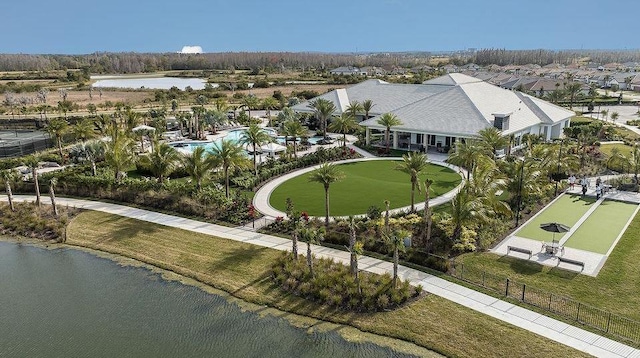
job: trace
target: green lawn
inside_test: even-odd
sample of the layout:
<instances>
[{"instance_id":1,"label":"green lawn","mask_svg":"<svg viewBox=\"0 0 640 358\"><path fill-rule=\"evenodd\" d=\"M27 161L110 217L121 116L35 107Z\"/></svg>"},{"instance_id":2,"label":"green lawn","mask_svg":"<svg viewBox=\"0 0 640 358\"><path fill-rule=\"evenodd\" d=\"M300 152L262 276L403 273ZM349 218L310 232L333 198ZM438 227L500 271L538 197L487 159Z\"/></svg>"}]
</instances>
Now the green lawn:
<instances>
[{"instance_id":1,"label":"green lawn","mask_svg":"<svg viewBox=\"0 0 640 358\"><path fill-rule=\"evenodd\" d=\"M353 163L340 165L339 169L344 173L344 178L330 186L330 215L341 216L366 213L367 209L372 205L384 208L384 200L389 200L392 208L396 208L410 205L410 198L411 184L409 175L394 169L400 161L384 160ZM313 216L323 216L325 203L323 186L315 182L309 182L309 173L291 179L276 188L270 198L270 203L275 209L286 211L286 198L291 198L296 208ZM461 182L461 177L454 171L446 167L430 164L420 178L421 183L427 177L434 181L431 194L432 198L452 190ZM416 203L423 201L424 195L416 191Z\"/></svg>"},{"instance_id":2,"label":"green lawn","mask_svg":"<svg viewBox=\"0 0 640 358\"><path fill-rule=\"evenodd\" d=\"M564 245L568 247L590 251L602 254L606 254L613 243L637 208L637 204L625 203L616 201L606 200L596 208L596 209L569 239Z\"/></svg>"},{"instance_id":3,"label":"green lawn","mask_svg":"<svg viewBox=\"0 0 640 358\"><path fill-rule=\"evenodd\" d=\"M587 197L583 197L575 195L563 195L550 206L546 208L534 219L514 234L519 237L527 238L540 241L550 242L553 238L553 234L540 229L540 224L551 222L558 222L566 225L570 227L574 225L591 207L591 205L595 202L595 198ZM564 234L555 234L555 240L560 241Z\"/></svg>"},{"instance_id":4,"label":"green lawn","mask_svg":"<svg viewBox=\"0 0 640 358\"><path fill-rule=\"evenodd\" d=\"M631 155L632 150L632 146L627 145L619 143L615 143L611 144L604 143L600 145L600 151L605 154L609 157L611 156L613 148L614 149L615 148L619 149L620 153L628 157Z\"/></svg>"}]
</instances>

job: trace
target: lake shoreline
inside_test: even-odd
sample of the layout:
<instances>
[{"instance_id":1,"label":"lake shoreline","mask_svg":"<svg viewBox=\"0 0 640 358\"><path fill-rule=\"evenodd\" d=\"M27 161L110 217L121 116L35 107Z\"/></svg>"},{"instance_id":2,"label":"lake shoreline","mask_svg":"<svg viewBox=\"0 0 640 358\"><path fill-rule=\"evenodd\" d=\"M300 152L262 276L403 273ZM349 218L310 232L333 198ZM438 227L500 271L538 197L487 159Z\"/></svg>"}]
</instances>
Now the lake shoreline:
<instances>
[{"instance_id":1,"label":"lake shoreline","mask_svg":"<svg viewBox=\"0 0 640 358\"><path fill-rule=\"evenodd\" d=\"M231 293L170 269L157 266L120 253L81 245L64 243L47 242L35 239L25 238L18 238L0 235L0 242L4 242L41 248L49 250L53 250L65 248L84 252L96 257L109 260L123 267L131 267L142 268L160 276L165 282L177 282L181 284L197 288L208 294L224 298L228 302L236 305L243 311L249 311L257 313L262 317L271 316L284 319L292 326L304 330L308 333L333 331L339 334L345 341L355 343L368 343L387 348L399 353L422 356L437 357L442 355L410 342L399 339L362 331L355 327L347 325L321 320L316 318L282 310L271 306L258 304L236 296Z\"/></svg>"}]
</instances>

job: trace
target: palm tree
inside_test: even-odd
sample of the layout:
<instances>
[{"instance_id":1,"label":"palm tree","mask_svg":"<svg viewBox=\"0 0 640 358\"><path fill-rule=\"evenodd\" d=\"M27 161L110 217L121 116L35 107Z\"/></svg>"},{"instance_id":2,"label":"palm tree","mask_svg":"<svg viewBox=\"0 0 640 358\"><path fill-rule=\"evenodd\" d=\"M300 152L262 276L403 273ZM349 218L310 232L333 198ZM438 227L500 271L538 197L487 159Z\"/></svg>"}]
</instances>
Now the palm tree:
<instances>
[{"instance_id":1,"label":"palm tree","mask_svg":"<svg viewBox=\"0 0 640 358\"><path fill-rule=\"evenodd\" d=\"M92 175L96 176L97 172L96 163L98 159L104 156L104 143L97 140L92 141L77 143L70 151L70 156L76 160L76 161L83 162L89 161L91 163L92 171Z\"/></svg>"},{"instance_id":2,"label":"palm tree","mask_svg":"<svg viewBox=\"0 0 640 358\"><path fill-rule=\"evenodd\" d=\"M427 178L425 180L423 189L425 193L425 205L423 213L423 221L426 225L426 230L424 242L426 248L428 249L430 245L430 241L432 226L432 218L430 204L429 206L431 185L433 184L433 180Z\"/></svg>"},{"instance_id":3,"label":"palm tree","mask_svg":"<svg viewBox=\"0 0 640 358\"><path fill-rule=\"evenodd\" d=\"M256 124L254 123L250 123L249 127L244 131L240 139L243 144L252 146L253 158L253 163L254 169L256 176L258 173L257 161L256 159L257 157L256 152L259 147L266 143L270 142L272 139L269 135Z\"/></svg>"},{"instance_id":4,"label":"palm tree","mask_svg":"<svg viewBox=\"0 0 640 358\"><path fill-rule=\"evenodd\" d=\"M130 108L127 108L124 113L125 122L127 131L131 131L131 130L139 125L142 118L142 117L141 113L137 112Z\"/></svg>"},{"instance_id":5,"label":"palm tree","mask_svg":"<svg viewBox=\"0 0 640 358\"><path fill-rule=\"evenodd\" d=\"M184 157L182 161L182 164L185 170L190 177L192 181L196 183L196 189L200 190L202 186L202 181L206 178L214 164L211 157L206 156L206 151L204 147L196 147L191 154Z\"/></svg>"},{"instance_id":6,"label":"palm tree","mask_svg":"<svg viewBox=\"0 0 640 358\"><path fill-rule=\"evenodd\" d=\"M225 196L229 198L229 170L246 166L247 161L241 146L229 140L222 140L221 144L215 143L211 154L213 162L216 163L222 167L225 180Z\"/></svg>"},{"instance_id":7,"label":"palm tree","mask_svg":"<svg viewBox=\"0 0 640 358\"><path fill-rule=\"evenodd\" d=\"M56 205L56 201L55 192L54 188L57 183L57 179L53 177L50 181L49 186L49 191L51 202L53 213L53 215L57 217L58 215L58 210Z\"/></svg>"},{"instance_id":8,"label":"palm tree","mask_svg":"<svg viewBox=\"0 0 640 358\"><path fill-rule=\"evenodd\" d=\"M142 165L149 169L152 174L157 178L158 183L162 183L165 177L169 176L175 169L181 157L179 153L172 147L165 143L160 144L156 142L154 145L154 149L151 154L140 157Z\"/></svg>"},{"instance_id":9,"label":"palm tree","mask_svg":"<svg viewBox=\"0 0 640 358\"><path fill-rule=\"evenodd\" d=\"M64 134L68 131L68 124L66 120L61 118L53 118L48 124L46 129L49 134L55 138L59 154L62 160L64 160L62 149L62 143Z\"/></svg>"},{"instance_id":10,"label":"palm tree","mask_svg":"<svg viewBox=\"0 0 640 358\"><path fill-rule=\"evenodd\" d=\"M602 114L604 122L605 121L609 120L608 119L608 115L609 111L605 109L600 112Z\"/></svg>"},{"instance_id":11,"label":"palm tree","mask_svg":"<svg viewBox=\"0 0 640 358\"><path fill-rule=\"evenodd\" d=\"M291 211L287 213L291 221L293 229L291 233L292 249L292 256L294 261L298 261L298 238L302 229L304 224L301 218L301 213L297 211Z\"/></svg>"},{"instance_id":12,"label":"palm tree","mask_svg":"<svg viewBox=\"0 0 640 358\"><path fill-rule=\"evenodd\" d=\"M311 246L312 244L316 244L322 240L322 234L319 230L312 228L303 228L300 232L301 237L307 244L307 253L306 257L311 277L315 276L314 275L313 266L313 260Z\"/></svg>"},{"instance_id":13,"label":"palm tree","mask_svg":"<svg viewBox=\"0 0 640 358\"><path fill-rule=\"evenodd\" d=\"M480 138L480 144L491 158L495 160L496 151L505 148L509 144L509 140L506 136L505 138L498 129L494 127L488 127L479 131L478 134Z\"/></svg>"},{"instance_id":14,"label":"palm tree","mask_svg":"<svg viewBox=\"0 0 640 358\"><path fill-rule=\"evenodd\" d=\"M395 169L403 172L409 174L411 182L411 212L415 212L415 190L418 183L418 179L420 174L425 170L428 165L428 160L426 154L422 154L417 152L411 152L413 153L406 154L402 156L403 161L397 165Z\"/></svg>"},{"instance_id":15,"label":"palm tree","mask_svg":"<svg viewBox=\"0 0 640 358\"><path fill-rule=\"evenodd\" d=\"M0 179L4 180L5 185L6 193L8 199L8 203L11 211L15 211L11 186L11 182L14 178L15 174L16 173L11 170L6 170L0 171Z\"/></svg>"},{"instance_id":16,"label":"palm tree","mask_svg":"<svg viewBox=\"0 0 640 358\"><path fill-rule=\"evenodd\" d=\"M76 140L79 139L83 141L95 137L95 125L94 121L87 118L85 118L80 121L76 122L76 124L71 127L70 131L73 135Z\"/></svg>"},{"instance_id":17,"label":"palm tree","mask_svg":"<svg viewBox=\"0 0 640 358\"><path fill-rule=\"evenodd\" d=\"M399 255L400 251L404 252L405 248L404 239L410 237L410 232L406 230L397 230L391 233L384 233L385 240L391 247L393 251L393 279L392 284L394 289L397 288L398 275Z\"/></svg>"},{"instance_id":18,"label":"palm tree","mask_svg":"<svg viewBox=\"0 0 640 358\"><path fill-rule=\"evenodd\" d=\"M565 90L568 95L569 95L570 101L570 109L572 109L573 104L577 95L580 91L582 87L582 84L575 82L565 86Z\"/></svg>"},{"instance_id":19,"label":"palm tree","mask_svg":"<svg viewBox=\"0 0 640 358\"><path fill-rule=\"evenodd\" d=\"M369 118L369 114L371 110L375 105L372 100L368 99L364 101L363 101L362 105L364 113L365 113L365 120Z\"/></svg>"},{"instance_id":20,"label":"palm tree","mask_svg":"<svg viewBox=\"0 0 640 358\"><path fill-rule=\"evenodd\" d=\"M398 126L403 123L398 119L396 115L389 113L385 113L377 120L377 124L378 124L386 128L385 132L386 152L389 152L390 142L390 135L391 127Z\"/></svg>"},{"instance_id":21,"label":"palm tree","mask_svg":"<svg viewBox=\"0 0 640 358\"><path fill-rule=\"evenodd\" d=\"M345 112L339 117L333 120L331 124L330 123L329 128L332 132L343 133L343 147L346 147L346 134L359 127L357 123L356 124L355 118L351 113Z\"/></svg>"},{"instance_id":22,"label":"palm tree","mask_svg":"<svg viewBox=\"0 0 640 358\"><path fill-rule=\"evenodd\" d=\"M39 207L41 203L41 197L38 179L38 175L37 170L39 166L39 159L36 155L32 155L24 158L24 165L28 167L31 171L32 176L34 181L34 187L36 195L36 205Z\"/></svg>"},{"instance_id":23,"label":"palm tree","mask_svg":"<svg viewBox=\"0 0 640 358\"><path fill-rule=\"evenodd\" d=\"M268 120L268 125L270 128L271 124L271 111L272 109L276 109L278 105L278 103L276 99L270 96L265 98L264 98L262 102L262 107L264 108L266 116Z\"/></svg>"},{"instance_id":24,"label":"palm tree","mask_svg":"<svg viewBox=\"0 0 640 358\"><path fill-rule=\"evenodd\" d=\"M124 135L118 135L109 142L107 144L105 150L105 160L108 166L114 170L115 178L116 183L120 183L126 170L135 164L136 157L134 151L134 143L132 139Z\"/></svg>"},{"instance_id":25,"label":"palm tree","mask_svg":"<svg viewBox=\"0 0 640 358\"><path fill-rule=\"evenodd\" d=\"M327 123L328 121L336 110L336 108L333 102L323 98L319 98L309 104L310 108L314 109L314 114L320 123L323 133L323 139L327 139Z\"/></svg>"},{"instance_id":26,"label":"palm tree","mask_svg":"<svg viewBox=\"0 0 640 358\"><path fill-rule=\"evenodd\" d=\"M247 108L247 113L248 111L249 118L251 118L251 109L255 109L259 106L260 102L260 101L256 96L252 95L248 95L244 97L242 101L243 105Z\"/></svg>"},{"instance_id":27,"label":"palm tree","mask_svg":"<svg viewBox=\"0 0 640 358\"><path fill-rule=\"evenodd\" d=\"M487 214L487 210L482 204L480 200L467 190L461 190L454 198L451 202L451 211L450 213L454 227L453 232L452 239L454 242L458 240L462 233L462 228L472 223L481 223L486 221L488 217Z\"/></svg>"},{"instance_id":28,"label":"palm tree","mask_svg":"<svg viewBox=\"0 0 640 358\"><path fill-rule=\"evenodd\" d=\"M298 158L297 157L297 138L304 136L308 134L308 128L303 126L298 120L295 119L284 122L283 127L283 133L285 136L285 145L288 141L288 138L293 138L293 145L294 157Z\"/></svg>"},{"instance_id":29,"label":"palm tree","mask_svg":"<svg viewBox=\"0 0 640 358\"><path fill-rule=\"evenodd\" d=\"M330 209L329 200L329 189L331 184L341 180L343 177L343 173L337 169L337 166L328 163L324 163L314 170L309 177L309 182L315 182L320 183L323 185L325 192L325 226L328 232L329 222L329 207Z\"/></svg>"},{"instance_id":30,"label":"palm tree","mask_svg":"<svg viewBox=\"0 0 640 358\"><path fill-rule=\"evenodd\" d=\"M363 106L360 102L356 101L351 101L345 111L347 113L355 120L356 119L358 114L365 112Z\"/></svg>"},{"instance_id":31,"label":"palm tree","mask_svg":"<svg viewBox=\"0 0 640 358\"><path fill-rule=\"evenodd\" d=\"M629 159L629 163L634 174L634 178L637 184L638 182L638 174L640 171L640 146L636 143L634 143L632 148L631 155Z\"/></svg>"},{"instance_id":32,"label":"palm tree","mask_svg":"<svg viewBox=\"0 0 640 358\"><path fill-rule=\"evenodd\" d=\"M347 222L349 230L349 245L347 249L350 253L350 270L356 279L357 281L357 253L355 252L355 248L357 241L356 231L358 227L358 223L353 216L349 216Z\"/></svg>"},{"instance_id":33,"label":"palm tree","mask_svg":"<svg viewBox=\"0 0 640 358\"><path fill-rule=\"evenodd\" d=\"M450 151L448 161L450 163L467 169L467 175L466 179L469 179L476 163L484 154L479 142L475 140L468 139L464 141L456 141L454 148Z\"/></svg>"},{"instance_id":34,"label":"palm tree","mask_svg":"<svg viewBox=\"0 0 640 358\"><path fill-rule=\"evenodd\" d=\"M212 110L209 110L204 113L203 117L204 121L203 122L211 127L213 135L217 133L217 127L225 124L229 120L225 112L215 109Z\"/></svg>"},{"instance_id":35,"label":"palm tree","mask_svg":"<svg viewBox=\"0 0 640 358\"><path fill-rule=\"evenodd\" d=\"M510 203L516 210L516 221L518 221L519 211L522 204L530 199L538 196L542 193L544 184L548 184L546 176L544 176L539 164L533 160L514 160L516 161L504 163L502 170L506 177L506 188L510 195Z\"/></svg>"},{"instance_id":36,"label":"palm tree","mask_svg":"<svg viewBox=\"0 0 640 358\"><path fill-rule=\"evenodd\" d=\"M613 123L614 122L619 118L619 113L617 112L612 112L610 117Z\"/></svg>"}]
</instances>

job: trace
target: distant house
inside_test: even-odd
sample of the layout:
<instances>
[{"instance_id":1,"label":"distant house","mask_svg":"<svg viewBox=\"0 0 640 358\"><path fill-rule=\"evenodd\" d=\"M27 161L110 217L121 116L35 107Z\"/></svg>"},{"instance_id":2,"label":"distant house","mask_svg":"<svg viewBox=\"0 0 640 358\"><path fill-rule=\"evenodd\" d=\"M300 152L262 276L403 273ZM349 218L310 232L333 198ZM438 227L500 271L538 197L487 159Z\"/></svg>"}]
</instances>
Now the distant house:
<instances>
[{"instance_id":1,"label":"distant house","mask_svg":"<svg viewBox=\"0 0 640 358\"><path fill-rule=\"evenodd\" d=\"M332 101L336 107L335 116L344 112L352 101L372 100L375 105L369 114L371 118L363 120L360 124L366 128L366 142L371 145L375 133L381 133L386 129L376 122L383 113L391 113L397 116L403 124L392 128L393 148L412 150L432 148L441 148L445 150L457 141L475 137L480 130L491 127L496 127L505 135L513 135L518 146L523 135L530 134L540 135L547 140L560 137L564 128L569 126L571 118L575 113L535 97L520 92L503 89L473 77L458 73L452 73L426 81L422 84L395 84L377 80L369 80L347 88L338 89L317 97ZM297 112L313 113L313 109L305 102L292 107Z\"/></svg>"},{"instance_id":2,"label":"distant house","mask_svg":"<svg viewBox=\"0 0 640 358\"><path fill-rule=\"evenodd\" d=\"M329 74L336 75L361 75L366 76L367 72L357 67L353 67L350 66L346 67L339 67L331 70Z\"/></svg>"}]
</instances>

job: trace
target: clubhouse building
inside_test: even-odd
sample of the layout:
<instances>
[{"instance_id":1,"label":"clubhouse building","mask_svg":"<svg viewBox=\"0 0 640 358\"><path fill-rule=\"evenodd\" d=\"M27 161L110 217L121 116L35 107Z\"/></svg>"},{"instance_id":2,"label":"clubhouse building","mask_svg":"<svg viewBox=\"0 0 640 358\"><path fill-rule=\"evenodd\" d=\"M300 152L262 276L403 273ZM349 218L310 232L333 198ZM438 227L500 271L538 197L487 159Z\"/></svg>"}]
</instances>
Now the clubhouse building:
<instances>
[{"instance_id":1,"label":"clubhouse building","mask_svg":"<svg viewBox=\"0 0 640 358\"><path fill-rule=\"evenodd\" d=\"M421 150L432 148L445 151L457 141L475 137L483 128L496 127L504 136L513 135L515 139L515 146L519 146L523 135L528 134L540 135L547 140L558 138L562 135L564 128L569 126L574 112L535 97L520 92L503 89L473 77L458 73L452 73L417 84L395 84L375 79L368 80L348 88L336 89L313 99L322 98L332 101L337 109L334 115L339 116L346 110L351 102L356 101L361 103L367 99L375 103L367 119L364 114L356 116L360 124L366 128L366 143L371 144L387 129L377 123L379 116L385 113L393 113L403 124L390 128L394 149ZM309 107L309 102L304 102L292 107L297 112L313 113L313 109Z\"/></svg>"}]
</instances>

